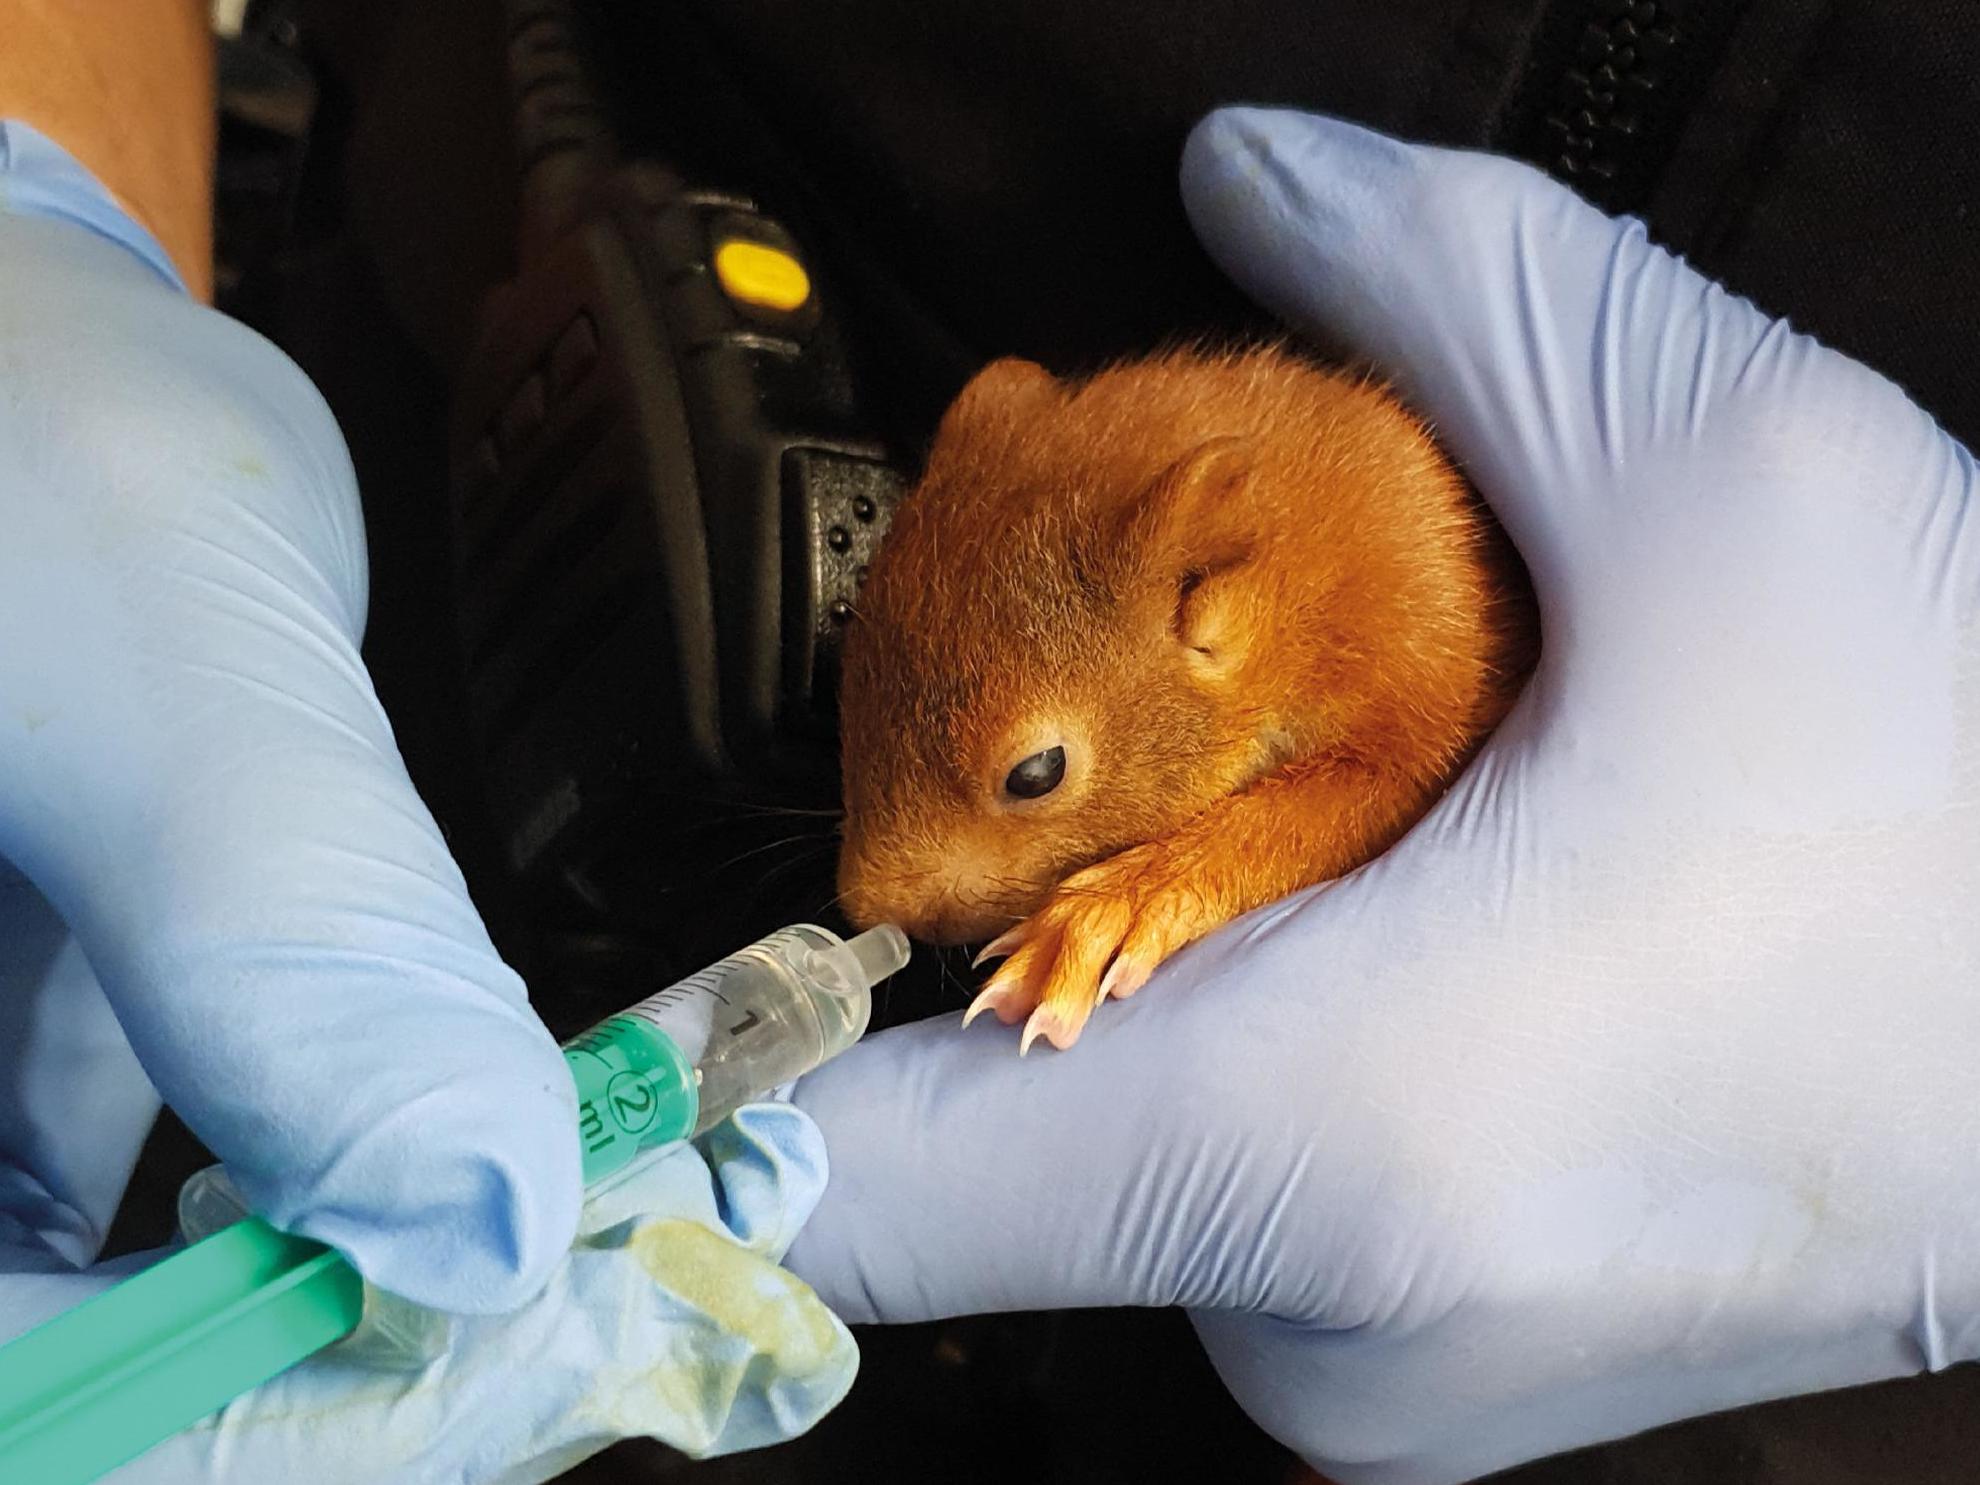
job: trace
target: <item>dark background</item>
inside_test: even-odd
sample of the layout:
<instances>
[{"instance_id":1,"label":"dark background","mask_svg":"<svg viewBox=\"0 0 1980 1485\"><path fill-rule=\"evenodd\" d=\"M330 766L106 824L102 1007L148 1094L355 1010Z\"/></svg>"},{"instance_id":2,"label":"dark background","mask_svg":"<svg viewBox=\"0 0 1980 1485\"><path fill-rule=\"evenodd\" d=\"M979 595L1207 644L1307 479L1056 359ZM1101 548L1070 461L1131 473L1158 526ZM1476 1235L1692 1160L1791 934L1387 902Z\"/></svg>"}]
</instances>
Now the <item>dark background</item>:
<instances>
[{"instance_id":1,"label":"dark background","mask_svg":"<svg viewBox=\"0 0 1980 1485\"><path fill-rule=\"evenodd\" d=\"M1969 442L1980 429L1979 318L1968 283L1980 255L1980 172L1972 155L1980 26L1969 6L1931 3L1535 4L1522 0L1080 0L745 0L600 4L610 83L633 138L680 140L676 66L687 51L713 98L699 142L720 153L725 108L745 110L790 144L802 210L835 252L862 260L864 302L899 351L883 393L896 440L913 448L969 365L1008 352L1070 370L1187 332L1255 323L1191 240L1174 195L1175 155L1188 124L1217 102L1275 102L1326 110L1422 139L1506 149L1571 178L1602 206L1642 213L1660 238L1736 288L1891 375ZM364 490L374 580L366 653L415 779L483 895L479 802L463 756L447 607L446 420L485 294L515 271L516 198L498 11L488 0L330 0L270 7L313 88L306 143L286 146L280 109L232 140L225 305L282 344L319 383L349 437ZM1293 1481L1297 1464L1249 1425L1222 1390L1179 1314L1129 1312L994 1317L860 1334L865 1361L855 1396L807 1439L775 1451L697 1466L642 1443L611 1450L572 1479L633 1482L681 1471L706 1482L971 1481ZM1743 1410L1507 1473L1504 1485L1859 1485L1980 1479L1980 1382L1968 1367L1933 1378ZM1686 38L1622 134L1575 155L1576 50L1621 22ZM168 1117L141 1167L114 1246L161 1241L177 1179L202 1157ZM1604 175L1576 167L1613 144L1619 168Z\"/></svg>"}]
</instances>

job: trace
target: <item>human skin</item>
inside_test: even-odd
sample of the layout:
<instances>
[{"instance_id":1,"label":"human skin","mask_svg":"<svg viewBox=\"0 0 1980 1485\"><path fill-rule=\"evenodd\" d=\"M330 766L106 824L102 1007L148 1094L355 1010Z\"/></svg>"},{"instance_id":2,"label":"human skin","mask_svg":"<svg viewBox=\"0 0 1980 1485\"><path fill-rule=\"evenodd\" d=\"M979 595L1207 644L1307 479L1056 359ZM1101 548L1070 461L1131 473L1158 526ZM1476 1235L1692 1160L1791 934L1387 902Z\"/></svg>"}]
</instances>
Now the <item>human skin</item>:
<instances>
[{"instance_id":1,"label":"human skin","mask_svg":"<svg viewBox=\"0 0 1980 1485\"><path fill-rule=\"evenodd\" d=\"M74 0L0 0L0 119L14 119L38 129L73 154L162 245L194 296L208 302L212 291L212 206L215 142L215 91L210 23L202 0L117 0L112 4L79 4Z\"/></svg>"}]
</instances>

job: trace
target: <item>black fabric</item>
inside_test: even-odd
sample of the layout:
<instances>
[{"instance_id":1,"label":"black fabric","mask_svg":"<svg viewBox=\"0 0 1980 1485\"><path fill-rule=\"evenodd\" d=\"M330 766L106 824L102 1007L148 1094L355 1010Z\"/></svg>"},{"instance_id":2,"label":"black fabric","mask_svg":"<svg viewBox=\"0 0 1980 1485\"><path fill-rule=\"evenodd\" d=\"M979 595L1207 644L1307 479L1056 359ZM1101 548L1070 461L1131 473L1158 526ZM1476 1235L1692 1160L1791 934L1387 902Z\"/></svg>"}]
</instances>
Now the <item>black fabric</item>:
<instances>
[{"instance_id":1,"label":"black fabric","mask_svg":"<svg viewBox=\"0 0 1980 1485\"><path fill-rule=\"evenodd\" d=\"M1764 53L1742 59L1750 80L1735 86L1727 108L1739 112L1744 89L1775 106L1745 110L1766 120L1749 153L1726 182L1673 180L1668 197L1675 229L1681 193L1691 188L1696 262L1757 301L1896 379L1970 447L1980 446L1980 192L1980 8L1965 0L1854 0L1829 6L1821 24L1804 29L1772 64Z\"/></svg>"},{"instance_id":2,"label":"black fabric","mask_svg":"<svg viewBox=\"0 0 1980 1485\"><path fill-rule=\"evenodd\" d=\"M1213 105L1236 101L1315 108L1425 141L1506 149L1567 177L1605 207L1643 213L1655 233L1733 287L1891 375L1968 442L1980 436L1980 389L1972 350L1980 312L1965 276L1980 256L1980 169L1969 143L1980 120L1980 9L1962 0L1559 0L1252 0L1222 5L1173 0L691 0L687 8L817 185L857 221L869 252L979 357L1015 351L1066 369L1192 332L1256 323L1196 247L1175 197L1176 156L1188 125ZM1663 91L1637 111L1655 146L1619 188L1568 172L1545 119L1586 30L1619 23L1680 40ZM621 19L663 7L598 2Z\"/></svg>"},{"instance_id":3,"label":"black fabric","mask_svg":"<svg viewBox=\"0 0 1980 1485\"><path fill-rule=\"evenodd\" d=\"M1717 0L1602 0L1598 3L1562 3L1547 7L1530 37L1517 90L1492 131L1499 149L1536 161L1575 184L1591 202L1607 210L1632 210L1659 180L1684 137L1688 117L1723 61L1742 16L1742 7Z\"/></svg>"},{"instance_id":4,"label":"black fabric","mask_svg":"<svg viewBox=\"0 0 1980 1485\"><path fill-rule=\"evenodd\" d=\"M1363 6L1279 0L1216 7L1189 0L952 0L933 6L916 0L721 0L696 7L748 89L808 169L862 225L866 244L981 357L1015 351L1063 366L1145 348L1174 333L1242 321L1246 310L1191 237L1176 194L1176 158L1188 125L1221 100L1314 104L1393 127L1409 127L1455 70L1465 4L1450 0Z\"/></svg>"}]
</instances>

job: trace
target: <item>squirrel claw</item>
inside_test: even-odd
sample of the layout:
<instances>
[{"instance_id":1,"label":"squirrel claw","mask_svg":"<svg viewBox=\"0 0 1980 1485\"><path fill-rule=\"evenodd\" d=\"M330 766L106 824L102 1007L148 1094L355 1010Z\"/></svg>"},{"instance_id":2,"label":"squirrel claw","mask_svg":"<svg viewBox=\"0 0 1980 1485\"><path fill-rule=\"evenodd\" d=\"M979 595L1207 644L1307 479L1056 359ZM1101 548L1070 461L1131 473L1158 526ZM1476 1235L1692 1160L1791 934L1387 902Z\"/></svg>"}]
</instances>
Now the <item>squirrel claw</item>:
<instances>
[{"instance_id":1,"label":"squirrel claw","mask_svg":"<svg viewBox=\"0 0 1980 1485\"><path fill-rule=\"evenodd\" d=\"M984 946L972 960L970 966L972 970L982 967L989 960L1011 954L1025 942L1031 926L1027 920L1010 928Z\"/></svg>"},{"instance_id":2,"label":"squirrel claw","mask_svg":"<svg viewBox=\"0 0 1980 1485\"><path fill-rule=\"evenodd\" d=\"M1153 967L1125 954L1117 956L1101 979L1095 999L1096 1006L1106 1000L1110 994L1117 999L1126 999L1138 991L1151 976Z\"/></svg>"},{"instance_id":3,"label":"squirrel claw","mask_svg":"<svg viewBox=\"0 0 1980 1485\"><path fill-rule=\"evenodd\" d=\"M1085 1018L1068 1015L1063 1008L1040 1006L1028 1019L1020 1043L1020 1056L1027 1054L1033 1042L1042 1037L1058 1050L1067 1050L1078 1040Z\"/></svg>"},{"instance_id":4,"label":"squirrel claw","mask_svg":"<svg viewBox=\"0 0 1980 1485\"><path fill-rule=\"evenodd\" d=\"M994 981L978 993L964 1014L962 1024L965 1028L986 1011L993 1012L1002 1023L1009 1024L1016 1019L1011 1004L1015 988L1011 984Z\"/></svg>"}]
</instances>

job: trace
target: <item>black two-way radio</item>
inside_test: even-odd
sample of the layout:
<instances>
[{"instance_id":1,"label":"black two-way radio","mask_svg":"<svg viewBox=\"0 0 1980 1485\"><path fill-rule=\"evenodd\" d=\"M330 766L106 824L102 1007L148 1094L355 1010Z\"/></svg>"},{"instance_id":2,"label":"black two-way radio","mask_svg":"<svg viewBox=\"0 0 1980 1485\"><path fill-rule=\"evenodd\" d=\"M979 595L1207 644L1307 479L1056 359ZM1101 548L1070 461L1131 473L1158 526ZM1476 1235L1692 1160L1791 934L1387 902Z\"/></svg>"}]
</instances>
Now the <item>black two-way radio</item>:
<instances>
[{"instance_id":1,"label":"black two-way radio","mask_svg":"<svg viewBox=\"0 0 1980 1485\"><path fill-rule=\"evenodd\" d=\"M521 271L492 296L455 402L451 440L455 602L470 724L501 857L512 882L543 912L568 904L575 921L670 920L689 959L695 927L717 909L696 896L760 887L765 859L724 884L716 860L695 860L700 831L719 830L721 851L790 832L788 821L834 802L837 633L902 489L902 477L863 412L827 276L783 224L737 191L699 186L670 164L624 152L594 91L577 20L560 0L518 0L509 7L509 49L522 171ZM739 928L733 917L714 928L725 943Z\"/></svg>"}]
</instances>

